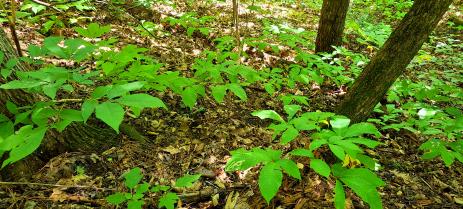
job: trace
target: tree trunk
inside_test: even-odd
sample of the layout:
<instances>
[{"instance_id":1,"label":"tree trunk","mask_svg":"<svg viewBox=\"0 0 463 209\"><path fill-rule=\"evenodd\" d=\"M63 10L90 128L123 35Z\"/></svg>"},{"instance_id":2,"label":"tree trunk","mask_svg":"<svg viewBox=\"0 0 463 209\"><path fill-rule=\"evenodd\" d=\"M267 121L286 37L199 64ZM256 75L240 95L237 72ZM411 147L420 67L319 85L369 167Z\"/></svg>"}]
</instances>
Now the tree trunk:
<instances>
[{"instance_id":1,"label":"tree trunk","mask_svg":"<svg viewBox=\"0 0 463 209\"><path fill-rule=\"evenodd\" d=\"M337 108L337 113L347 116L354 122L359 122L366 119L379 101L384 97L388 90L398 77L403 74L407 66L419 50L450 6L453 0L415 0L413 6L398 26L390 36L384 45L377 54L369 63L348 92L346 96Z\"/></svg>"},{"instance_id":2,"label":"tree trunk","mask_svg":"<svg viewBox=\"0 0 463 209\"><path fill-rule=\"evenodd\" d=\"M81 123L73 123L66 128L62 133L52 130L48 131L39 149L32 155L1 170L1 177L8 179L17 179L31 176L35 171L39 168L49 159L63 152L73 152L77 151L84 152L98 153L118 144L118 140L113 130L99 128ZM0 113L11 117L12 115L6 110L6 101L10 101L19 106L25 106L46 99L36 94L30 94L21 90L6 90L0 89ZM18 59L14 50L7 37L5 32L0 27L0 49L5 55L5 60ZM26 71L30 70L30 66L19 61L18 64L14 67L14 71ZM0 75L0 84L6 82Z\"/></svg>"},{"instance_id":3,"label":"tree trunk","mask_svg":"<svg viewBox=\"0 0 463 209\"><path fill-rule=\"evenodd\" d=\"M350 0L324 0L321 12L321 16L319 22L318 32L316 40L316 52L331 52L334 50L331 46L338 46L341 44L344 27Z\"/></svg>"}]
</instances>

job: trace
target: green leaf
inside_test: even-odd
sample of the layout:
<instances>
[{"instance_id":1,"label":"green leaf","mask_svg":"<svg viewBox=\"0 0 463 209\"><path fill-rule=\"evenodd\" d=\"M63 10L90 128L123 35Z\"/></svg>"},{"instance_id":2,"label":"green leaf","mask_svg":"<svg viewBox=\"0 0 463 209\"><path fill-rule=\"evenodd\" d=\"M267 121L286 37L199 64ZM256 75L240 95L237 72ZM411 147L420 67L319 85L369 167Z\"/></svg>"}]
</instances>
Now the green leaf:
<instances>
[{"instance_id":1,"label":"green leaf","mask_svg":"<svg viewBox=\"0 0 463 209\"><path fill-rule=\"evenodd\" d=\"M260 148L254 148L249 151L242 149L235 150L231 152L232 158L226 163L225 170L227 171L245 170L256 165L260 163L267 163L273 161L279 160L283 151L279 150L268 149L264 150Z\"/></svg>"},{"instance_id":2,"label":"green leaf","mask_svg":"<svg viewBox=\"0 0 463 209\"><path fill-rule=\"evenodd\" d=\"M9 121L4 121L0 122L0 138L6 138L13 134L14 134L14 126L13 122ZM1 117L1 113L0 115Z\"/></svg>"},{"instance_id":3,"label":"green leaf","mask_svg":"<svg viewBox=\"0 0 463 209\"><path fill-rule=\"evenodd\" d=\"M118 205L122 203L126 200L125 195L125 193L117 192L117 193L110 195L107 197L106 198L106 199L109 203L114 205Z\"/></svg>"},{"instance_id":4,"label":"green leaf","mask_svg":"<svg viewBox=\"0 0 463 209\"><path fill-rule=\"evenodd\" d=\"M131 91L133 91L141 89L144 85L144 83L142 82L140 82L136 81L138 82L133 82L125 84L120 85L116 85L111 88L113 89L110 89L106 96L111 99L117 97L122 96L130 92Z\"/></svg>"},{"instance_id":5,"label":"green leaf","mask_svg":"<svg viewBox=\"0 0 463 209\"><path fill-rule=\"evenodd\" d=\"M218 85L216 86L212 86L211 89L211 93L214 98L217 102L222 103L225 96L226 95L227 87L223 85Z\"/></svg>"},{"instance_id":6,"label":"green leaf","mask_svg":"<svg viewBox=\"0 0 463 209\"><path fill-rule=\"evenodd\" d=\"M107 75L108 75L116 68L116 64L112 62L106 62L102 64L101 67L102 68L104 73Z\"/></svg>"},{"instance_id":7,"label":"green leaf","mask_svg":"<svg viewBox=\"0 0 463 209\"><path fill-rule=\"evenodd\" d=\"M167 191L171 188L169 186L161 185L156 185L151 188L151 192Z\"/></svg>"},{"instance_id":8,"label":"green leaf","mask_svg":"<svg viewBox=\"0 0 463 209\"><path fill-rule=\"evenodd\" d=\"M348 126L350 123L350 119L343 117L336 117L331 120L330 121L331 126L335 129L339 129L348 127Z\"/></svg>"},{"instance_id":9,"label":"green leaf","mask_svg":"<svg viewBox=\"0 0 463 209\"><path fill-rule=\"evenodd\" d=\"M282 181L283 175L278 165L272 162L267 164L261 169L258 180L260 192L262 193L262 195L268 204L273 198L277 193L281 185Z\"/></svg>"},{"instance_id":10,"label":"green leaf","mask_svg":"<svg viewBox=\"0 0 463 209\"><path fill-rule=\"evenodd\" d=\"M120 98L116 100L118 103L128 106L140 108L154 108L161 107L167 109L167 108L164 103L160 99L147 94L130 94L132 95L127 95Z\"/></svg>"},{"instance_id":11,"label":"green leaf","mask_svg":"<svg viewBox=\"0 0 463 209\"><path fill-rule=\"evenodd\" d=\"M349 138L351 139L346 139L342 141L349 142L358 144L362 144L370 148L374 148L382 143L377 141L365 138Z\"/></svg>"},{"instance_id":12,"label":"green leaf","mask_svg":"<svg viewBox=\"0 0 463 209\"><path fill-rule=\"evenodd\" d=\"M83 121L86 122L90 116L91 116L95 109L98 104L98 101L96 100L90 99L92 100L85 100L83 104L82 105L81 110Z\"/></svg>"},{"instance_id":13,"label":"green leaf","mask_svg":"<svg viewBox=\"0 0 463 209\"><path fill-rule=\"evenodd\" d=\"M296 179L301 180L301 177L299 169L294 161L286 159L283 159L276 162L287 174Z\"/></svg>"},{"instance_id":14,"label":"green leaf","mask_svg":"<svg viewBox=\"0 0 463 209\"><path fill-rule=\"evenodd\" d=\"M130 170L122 175L124 177L125 181L126 182L124 182L127 187L131 189L135 188L135 186L137 186L143 177L142 173L140 168L137 167Z\"/></svg>"},{"instance_id":15,"label":"green leaf","mask_svg":"<svg viewBox=\"0 0 463 209\"><path fill-rule=\"evenodd\" d=\"M174 204L179 200L178 196L174 193L170 192L166 193L159 199L158 207L160 208L165 207L167 209L174 209Z\"/></svg>"},{"instance_id":16,"label":"green leaf","mask_svg":"<svg viewBox=\"0 0 463 209\"><path fill-rule=\"evenodd\" d=\"M98 99L102 97L107 95L108 93L113 87L112 85L107 85L109 86L100 86L96 88L95 89L92 94L92 99Z\"/></svg>"},{"instance_id":17,"label":"green leaf","mask_svg":"<svg viewBox=\"0 0 463 209\"><path fill-rule=\"evenodd\" d=\"M368 169L363 168L359 168L347 169L336 163L333 167L333 175L339 178L346 185L354 191L364 201L368 203L372 209L378 209L382 208L382 205L379 193L375 188L386 185L377 175Z\"/></svg>"},{"instance_id":18,"label":"green leaf","mask_svg":"<svg viewBox=\"0 0 463 209\"><path fill-rule=\"evenodd\" d=\"M142 209L142 207L144 203L144 201L140 200L129 200L127 206L128 209Z\"/></svg>"},{"instance_id":19,"label":"green leaf","mask_svg":"<svg viewBox=\"0 0 463 209\"><path fill-rule=\"evenodd\" d=\"M337 157L341 160L344 160L345 156L345 152L343 148L340 146L332 144L330 144L328 145L330 149L336 157Z\"/></svg>"},{"instance_id":20,"label":"green leaf","mask_svg":"<svg viewBox=\"0 0 463 209\"><path fill-rule=\"evenodd\" d=\"M331 170L331 169L328 164L324 161L320 159L311 159L310 163L310 167L317 173L327 178L329 177Z\"/></svg>"},{"instance_id":21,"label":"green leaf","mask_svg":"<svg viewBox=\"0 0 463 209\"><path fill-rule=\"evenodd\" d=\"M58 123L54 124L58 131L62 131L70 124L75 121L83 121L82 115L81 111L70 109L66 109L60 112L60 119L61 119Z\"/></svg>"},{"instance_id":22,"label":"green leaf","mask_svg":"<svg viewBox=\"0 0 463 209\"><path fill-rule=\"evenodd\" d=\"M98 119L100 119L107 124L112 128L118 133L119 133L119 127L123 120L125 112L123 108L119 104L115 103L108 102L104 102L96 106L95 110L95 114Z\"/></svg>"},{"instance_id":23,"label":"green leaf","mask_svg":"<svg viewBox=\"0 0 463 209\"><path fill-rule=\"evenodd\" d=\"M5 89L27 89L32 88L46 84L47 82L40 81L36 80L14 80L7 83L0 85L0 88Z\"/></svg>"},{"instance_id":24,"label":"green leaf","mask_svg":"<svg viewBox=\"0 0 463 209\"><path fill-rule=\"evenodd\" d=\"M108 24L108 26L101 26L97 23L92 23L88 25L87 29L86 29L79 27L74 28L75 31L81 35L88 38L97 38L109 32L111 28Z\"/></svg>"},{"instance_id":25,"label":"green leaf","mask_svg":"<svg viewBox=\"0 0 463 209\"><path fill-rule=\"evenodd\" d=\"M306 130L306 131L319 129L319 126L313 121L309 121L307 118L303 117L300 117L292 119L289 123L294 125L296 129L301 130Z\"/></svg>"},{"instance_id":26,"label":"green leaf","mask_svg":"<svg viewBox=\"0 0 463 209\"><path fill-rule=\"evenodd\" d=\"M40 145L44 136L49 127L41 127L33 129L32 126L28 125L23 127L14 135L9 136L5 141L10 141L15 143L10 152L8 157L3 163L1 168L4 168L6 165L11 164L20 160L33 153ZM9 150L11 149L5 149L0 146L0 150Z\"/></svg>"},{"instance_id":27,"label":"green leaf","mask_svg":"<svg viewBox=\"0 0 463 209\"><path fill-rule=\"evenodd\" d=\"M262 110L258 111L254 111L252 114L252 116L255 116L260 118L261 119L272 119L277 121L284 122L283 118L277 113L275 111L271 110Z\"/></svg>"},{"instance_id":28,"label":"green leaf","mask_svg":"<svg viewBox=\"0 0 463 209\"><path fill-rule=\"evenodd\" d=\"M288 116L288 120L291 120L296 113L301 110L301 106L297 105L286 105L285 104L284 109Z\"/></svg>"},{"instance_id":29,"label":"green leaf","mask_svg":"<svg viewBox=\"0 0 463 209\"><path fill-rule=\"evenodd\" d=\"M193 109L196 103L197 99L197 95L195 89L191 87L188 87L181 93L182 101L186 106L190 108L190 110Z\"/></svg>"},{"instance_id":30,"label":"green leaf","mask_svg":"<svg viewBox=\"0 0 463 209\"><path fill-rule=\"evenodd\" d=\"M247 95L245 91L241 85L234 83L230 84L227 85L227 86L230 91L231 91L242 100L245 101L247 100Z\"/></svg>"},{"instance_id":31,"label":"green leaf","mask_svg":"<svg viewBox=\"0 0 463 209\"><path fill-rule=\"evenodd\" d=\"M336 180L335 191L334 201L335 207L337 209L345 209L346 204L345 203L346 199L344 189L342 184L340 181Z\"/></svg>"},{"instance_id":32,"label":"green leaf","mask_svg":"<svg viewBox=\"0 0 463 209\"><path fill-rule=\"evenodd\" d=\"M359 136L365 134L373 134L377 137L380 137L381 135L381 134L373 124L369 123L356 123L358 124L354 124L348 128L344 137L348 137Z\"/></svg>"},{"instance_id":33,"label":"green leaf","mask_svg":"<svg viewBox=\"0 0 463 209\"><path fill-rule=\"evenodd\" d=\"M281 137L281 143L284 145L290 142L295 139L298 135L299 134L298 130L293 127L294 126L289 126L287 130L283 132L283 133Z\"/></svg>"},{"instance_id":34,"label":"green leaf","mask_svg":"<svg viewBox=\"0 0 463 209\"><path fill-rule=\"evenodd\" d=\"M197 181L201 176L201 174L191 175L187 174L182 177L176 180L175 185L177 187L189 187L193 185L193 183Z\"/></svg>"},{"instance_id":35,"label":"green leaf","mask_svg":"<svg viewBox=\"0 0 463 209\"><path fill-rule=\"evenodd\" d=\"M135 189L136 194L139 194L140 195L140 199L139 197L140 200L143 196L145 192L149 191L150 184L146 182L145 183L138 185Z\"/></svg>"},{"instance_id":36,"label":"green leaf","mask_svg":"<svg viewBox=\"0 0 463 209\"><path fill-rule=\"evenodd\" d=\"M300 156L304 157L313 158L314 156L312 152L310 150L306 149L296 149L292 151L289 154L296 156Z\"/></svg>"}]
</instances>

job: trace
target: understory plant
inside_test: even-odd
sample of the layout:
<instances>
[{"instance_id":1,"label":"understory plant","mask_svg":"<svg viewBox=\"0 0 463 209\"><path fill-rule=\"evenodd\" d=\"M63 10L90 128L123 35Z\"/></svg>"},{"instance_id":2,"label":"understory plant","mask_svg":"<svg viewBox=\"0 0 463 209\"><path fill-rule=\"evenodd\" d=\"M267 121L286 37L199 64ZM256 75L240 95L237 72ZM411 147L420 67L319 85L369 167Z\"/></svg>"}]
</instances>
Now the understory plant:
<instances>
[{"instance_id":1,"label":"understory plant","mask_svg":"<svg viewBox=\"0 0 463 209\"><path fill-rule=\"evenodd\" d=\"M147 182L142 182L143 178L142 170L137 167L131 169L120 176L124 179L124 184L128 191L124 192L117 192L106 197L106 200L111 204L120 206L126 203L128 209L141 209L145 203L145 196L150 194L149 193L161 195L158 202L158 208L174 209L175 204L179 199L178 195L171 191L173 187L159 184L151 185ZM181 188L187 188L192 186L201 176L200 174L194 175L187 174L177 179L174 184L174 187Z\"/></svg>"},{"instance_id":2,"label":"understory plant","mask_svg":"<svg viewBox=\"0 0 463 209\"><path fill-rule=\"evenodd\" d=\"M375 160L364 154L364 149L372 149L382 143L372 139L382 136L376 127L370 123L359 123L350 125L350 120L346 117L327 112L309 112L297 115L301 108L297 105L284 105L284 111L287 115L285 119L274 110L262 110L251 113L262 119L270 119L275 122L268 127L274 131L274 138L280 135L280 143L284 145L293 141L302 133L311 133L311 139L309 148L300 148L289 151L285 156L282 150L255 148L250 150L240 149L231 152L232 156L226 166L226 171L245 170L257 166L261 166L258 183L261 194L268 204L274 197L280 188L283 177L283 171L297 180L301 180L301 175L297 163L289 157L292 156L308 157L310 161L310 168L328 180L335 179L334 198L334 204L336 208L341 209L345 208L345 198L344 186L348 187L373 208L382 208L381 198L377 189L386 184L373 172L379 169L379 165ZM338 160L334 162L327 162L316 153L324 152L326 146Z\"/></svg>"}]
</instances>

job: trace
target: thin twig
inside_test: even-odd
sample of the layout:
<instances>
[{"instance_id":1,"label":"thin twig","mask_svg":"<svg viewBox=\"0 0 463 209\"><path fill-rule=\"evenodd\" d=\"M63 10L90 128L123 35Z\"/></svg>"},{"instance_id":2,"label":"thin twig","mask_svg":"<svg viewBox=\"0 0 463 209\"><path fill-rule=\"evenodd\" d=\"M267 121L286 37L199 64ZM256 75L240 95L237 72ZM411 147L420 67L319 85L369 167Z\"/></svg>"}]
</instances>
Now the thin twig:
<instances>
[{"instance_id":1,"label":"thin twig","mask_svg":"<svg viewBox=\"0 0 463 209\"><path fill-rule=\"evenodd\" d=\"M17 52L19 57L21 57L23 56L19 41L16 31L15 27L16 23L16 14L17 4L15 0L11 0L11 15L9 19L9 23L10 31L12 35L13 40L16 46Z\"/></svg>"}]
</instances>

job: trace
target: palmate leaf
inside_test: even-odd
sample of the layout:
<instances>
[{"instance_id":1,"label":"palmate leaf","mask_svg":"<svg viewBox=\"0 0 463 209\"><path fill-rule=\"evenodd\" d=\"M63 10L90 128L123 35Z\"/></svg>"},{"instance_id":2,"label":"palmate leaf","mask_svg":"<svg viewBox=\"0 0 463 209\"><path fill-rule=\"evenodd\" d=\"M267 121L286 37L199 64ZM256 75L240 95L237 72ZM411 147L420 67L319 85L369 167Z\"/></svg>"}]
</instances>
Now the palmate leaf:
<instances>
[{"instance_id":1,"label":"palmate leaf","mask_svg":"<svg viewBox=\"0 0 463 209\"><path fill-rule=\"evenodd\" d=\"M258 182L260 191L267 203L269 203L277 193L281 185L283 176L282 171L281 171L279 166L275 163L272 162L267 164L261 169L259 176Z\"/></svg>"},{"instance_id":2,"label":"palmate leaf","mask_svg":"<svg viewBox=\"0 0 463 209\"><path fill-rule=\"evenodd\" d=\"M165 207L167 209L174 209L174 204L179 200L178 196L174 193L170 192L166 192L159 200L158 207L160 208Z\"/></svg>"},{"instance_id":3,"label":"palmate leaf","mask_svg":"<svg viewBox=\"0 0 463 209\"><path fill-rule=\"evenodd\" d=\"M142 173L140 168L137 167L130 170L122 175L124 177L125 181L126 182L124 182L127 187L131 189L135 188L135 186L139 184L139 183L143 177Z\"/></svg>"},{"instance_id":4,"label":"palmate leaf","mask_svg":"<svg viewBox=\"0 0 463 209\"><path fill-rule=\"evenodd\" d=\"M196 182L201 176L201 174L191 175L187 174L182 177L176 180L175 185L177 187L191 187L195 181Z\"/></svg>"},{"instance_id":5,"label":"palmate leaf","mask_svg":"<svg viewBox=\"0 0 463 209\"><path fill-rule=\"evenodd\" d=\"M122 203L126 200L125 195L126 197L125 193L124 193L119 192L115 193L106 197L106 199L109 203L114 205L118 205Z\"/></svg>"},{"instance_id":6,"label":"palmate leaf","mask_svg":"<svg viewBox=\"0 0 463 209\"><path fill-rule=\"evenodd\" d=\"M142 209L142 207L144 203L144 201L140 200L129 200L127 204L127 208L130 209Z\"/></svg>"}]
</instances>

